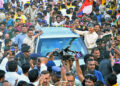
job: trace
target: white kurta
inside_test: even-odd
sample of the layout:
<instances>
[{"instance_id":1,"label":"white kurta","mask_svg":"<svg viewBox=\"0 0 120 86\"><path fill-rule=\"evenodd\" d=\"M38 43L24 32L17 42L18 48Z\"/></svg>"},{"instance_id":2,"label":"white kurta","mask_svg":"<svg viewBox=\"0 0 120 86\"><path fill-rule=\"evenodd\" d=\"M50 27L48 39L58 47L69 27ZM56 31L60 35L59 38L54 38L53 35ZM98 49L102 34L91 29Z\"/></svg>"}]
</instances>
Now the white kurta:
<instances>
[{"instance_id":1,"label":"white kurta","mask_svg":"<svg viewBox=\"0 0 120 86\"><path fill-rule=\"evenodd\" d=\"M15 86L16 80L18 80L20 76L21 75L19 75L15 72L7 72L5 75L5 80L6 80L12 85L10 86Z\"/></svg>"},{"instance_id":2,"label":"white kurta","mask_svg":"<svg viewBox=\"0 0 120 86\"><path fill-rule=\"evenodd\" d=\"M86 45L87 49L91 49L95 47L96 47L96 41L98 38L98 36L96 32L91 33L88 31L82 31L74 30L75 32L79 34L84 36L84 41Z\"/></svg>"}]
</instances>

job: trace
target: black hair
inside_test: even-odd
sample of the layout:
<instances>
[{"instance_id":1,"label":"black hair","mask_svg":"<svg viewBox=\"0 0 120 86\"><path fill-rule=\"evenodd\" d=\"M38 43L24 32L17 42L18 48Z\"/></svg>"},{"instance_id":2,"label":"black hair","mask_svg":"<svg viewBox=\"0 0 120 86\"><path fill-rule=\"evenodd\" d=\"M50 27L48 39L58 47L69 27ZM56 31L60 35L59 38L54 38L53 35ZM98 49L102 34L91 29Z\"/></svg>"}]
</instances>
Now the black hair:
<instances>
[{"instance_id":1,"label":"black hair","mask_svg":"<svg viewBox=\"0 0 120 86\"><path fill-rule=\"evenodd\" d=\"M8 80L4 80L3 83L8 82Z\"/></svg>"},{"instance_id":2,"label":"black hair","mask_svg":"<svg viewBox=\"0 0 120 86\"><path fill-rule=\"evenodd\" d=\"M25 81L19 81L17 85L18 86L28 86L28 83Z\"/></svg>"},{"instance_id":3,"label":"black hair","mask_svg":"<svg viewBox=\"0 0 120 86\"><path fill-rule=\"evenodd\" d=\"M68 5L70 5L69 1L67 4Z\"/></svg>"},{"instance_id":4,"label":"black hair","mask_svg":"<svg viewBox=\"0 0 120 86\"><path fill-rule=\"evenodd\" d=\"M89 61L93 61L95 60L89 58L86 60L86 64L88 64Z\"/></svg>"},{"instance_id":5,"label":"black hair","mask_svg":"<svg viewBox=\"0 0 120 86\"><path fill-rule=\"evenodd\" d=\"M57 11L57 14L61 14L61 11Z\"/></svg>"},{"instance_id":6,"label":"black hair","mask_svg":"<svg viewBox=\"0 0 120 86\"><path fill-rule=\"evenodd\" d=\"M18 44L13 43L12 46L17 47L18 47Z\"/></svg>"},{"instance_id":7,"label":"black hair","mask_svg":"<svg viewBox=\"0 0 120 86\"><path fill-rule=\"evenodd\" d=\"M28 46L28 44L24 43L21 45L21 47Z\"/></svg>"},{"instance_id":8,"label":"black hair","mask_svg":"<svg viewBox=\"0 0 120 86\"><path fill-rule=\"evenodd\" d=\"M109 59L110 57L110 51L105 51L104 56L104 58Z\"/></svg>"},{"instance_id":9,"label":"black hair","mask_svg":"<svg viewBox=\"0 0 120 86\"><path fill-rule=\"evenodd\" d=\"M65 4L63 4L62 3L61 8L66 8Z\"/></svg>"},{"instance_id":10,"label":"black hair","mask_svg":"<svg viewBox=\"0 0 120 86\"><path fill-rule=\"evenodd\" d=\"M69 16L65 16L65 18L70 19Z\"/></svg>"},{"instance_id":11,"label":"black hair","mask_svg":"<svg viewBox=\"0 0 120 86\"><path fill-rule=\"evenodd\" d=\"M115 74L110 74L107 78L107 80L108 84L112 86L113 85L117 83L117 78Z\"/></svg>"},{"instance_id":12,"label":"black hair","mask_svg":"<svg viewBox=\"0 0 120 86\"><path fill-rule=\"evenodd\" d=\"M45 9L43 12L44 15L47 15L47 11Z\"/></svg>"},{"instance_id":13,"label":"black hair","mask_svg":"<svg viewBox=\"0 0 120 86\"><path fill-rule=\"evenodd\" d=\"M15 33L20 31L18 30L14 30Z\"/></svg>"},{"instance_id":14,"label":"black hair","mask_svg":"<svg viewBox=\"0 0 120 86\"><path fill-rule=\"evenodd\" d=\"M94 52L94 51L98 51L99 50L100 52L99 48L95 47L94 49L93 47L91 54L95 53Z\"/></svg>"},{"instance_id":15,"label":"black hair","mask_svg":"<svg viewBox=\"0 0 120 86\"><path fill-rule=\"evenodd\" d=\"M70 9L67 9L66 12L68 14L70 14Z\"/></svg>"},{"instance_id":16,"label":"black hair","mask_svg":"<svg viewBox=\"0 0 120 86\"><path fill-rule=\"evenodd\" d=\"M9 39L5 39L5 45L9 43L10 42L12 41Z\"/></svg>"},{"instance_id":17,"label":"black hair","mask_svg":"<svg viewBox=\"0 0 120 86\"><path fill-rule=\"evenodd\" d=\"M49 74L49 71L45 70L40 73L42 74Z\"/></svg>"},{"instance_id":18,"label":"black hair","mask_svg":"<svg viewBox=\"0 0 120 86\"><path fill-rule=\"evenodd\" d=\"M77 18L74 14L72 17L72 20L75 20Z\"/></svg>"},{"instance_id":19,"label":"black hair","mask_svg":"<svg viewBox=\"0 0 120 86\"><path fill-rule=\"evenodd\" d=\"M52 8L52 4L49 4L48 7L51 8Z\"/></svg>"},{"instance_id":20,"label":"black hair","mask_svg":"<svg viewBox=\"0 0 120 86\"><path fill-rule=\"evenodd\" d=\"M73 10L73 8L68 8L71 10Z\"/></svg>"},{"instance_id":21,"label":"black hair","mask_svg":"<svg viewBox=\"0 0 120 86\"><path fill-rule=\"evenodd\" d=\"M32 84L28 83L28 86L35 86Z\"/></svg>"},{"instance_id":22,"label":"black hair","mask_svg":"<svg viewBox=\"0 0 120 86\"><path fill-rule=\"evenodd\" d=\"M5 75L5 71L1 70L0 71L0 79L4 77Z\"/></svg>"},{"instance_id":23,"label":"black hair","mask_svg":"<svg viewBox=\"0 0 120 86\"><path fill-rule=\"evenodd\" d=\"M32 25L28 28L34 28L36 26Z\"/></svg>"},{"instance_id":24,"label":"black hair","mask_svg":"<svg viewBox=\"0 0 120 86\"><path fill-rule=\"evenodd\" d=\"M22 10L18 8L17 11L18 12Z\"/></svg>"},{"instance_id":25,"label":"black hair","mask_svg":"<svg viewBox=\"0 0 120 86\"><path fill-rule=\"evenodd\" d=\"M113 71L117 74L119 74L120 72L120 64L114 64L113 69Z\"/></svg>"},{"instance_id":26,"label":"black hair","mask_svg":"<svg viewBox=\"0 0 120 86\"><path fill-rule=\"evenodd\" d=\"M8 61L8 71L13 72L15 72L17 68L17 62L13 60L14 61Z\"/></svg>"},{"instance_id":27,"label":"black hair","mask_svg":"<svg viewBox=\"0 0 120 86\"><path fill-rule=\"evenodd\" d=\"M96 86L104 86L104 83L102 81L98 81L93 85Z\"/></svg>"},{"instance_id":28,"label":"black hair","mask_svg":"<svg viewBox=\"0 0 120 86\"><path fill-rule=\"evenodd\" d=\"M89 74L85 76L85 80L88 79L89 79L95 83L97 80L96 76L92 74Z\"/></svg>"},{"instance_id":29,"label":"black hair","mask_svg":"<svg viewBox=\"0 0 120 86\"><path fill-rule=\"evenodd\" d=\"M84 57L84 61L86 64L87 59L91 57L95 57L91 54L86 54Z\"/></svg>"},{"instance_id":30,"label":"black hair","mask_svg":"<svg viewBox=\"0 0 120 86\"><path fill-rule=\"evenodd\" d=\"M47 5L46 11L49 7L51 11L51 5L50 5L48 7Z\"/></svg>"},{"instance_id":31,"label":"black hair","mask_svg":"<svg viewBox=\"0 0 120 86\"><path fill-rule=\"evenodd\" d=\"M73 76L74 80L75 78L75 77L73 73L69 72L68 73L67 71L66 76Z\"/></svg>"},{"instance_id":32,"label":"black hair","mask_svg":"<svg viewBox=\"0 0 120 86\"><path fill-rule=\"evenodd\" d=\"M59 17L61 18L61 16L57 16L56 15L56 19Z\"/></svg>"},{"instance_id":33,"label":"black hair","mask_svg":"<svg viewBox=\"0 0 120 86\"><path fill-rule=\"evenodd\" d=\"M21 68L22 68L22 70L24 74L28 72L30 68L30 64L28 63L24 63Z\"/></svg>"},{"instance_id":34,"label":"black hair","mask_svg":"<svg viewBox=\"0 0 120 86\"><path fill-rule=\"evenodd\" d=\"M34 69L30 71L29 70L28 77L31 83L32 82L33 82L37 80L38 78L38 70L36 69Z\"/></svg>"},{"instance_id":35,"label":"black hair","mask_svg":"<svg viewBox=\"0 0 120 86\"><path fill-rule=\"evenodd\" d=\"M27 32L32 31L33 31L30 27L27 31Z\"/></svg>"},{"instance_id":36,"label":"black hair","mask_svg":"<svg viewBox=\"0 0 120 86\"><path fill-rule=\"evenodd\" d=\"M71 76L71 74L74 78L74 74L70 72L68 72L67 71L66 76Z\"/></svg>"}]
</instances>

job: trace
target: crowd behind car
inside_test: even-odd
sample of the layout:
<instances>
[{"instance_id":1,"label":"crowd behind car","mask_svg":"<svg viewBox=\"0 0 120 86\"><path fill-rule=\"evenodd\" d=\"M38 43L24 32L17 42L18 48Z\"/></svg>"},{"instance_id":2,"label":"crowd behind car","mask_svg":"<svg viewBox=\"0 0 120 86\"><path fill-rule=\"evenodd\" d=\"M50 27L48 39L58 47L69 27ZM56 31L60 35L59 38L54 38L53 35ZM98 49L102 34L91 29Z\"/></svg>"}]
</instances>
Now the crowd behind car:
<instances>
[{"instance_id":1,"label":"crowd behind car","mask_svg":"<svg viewBox=\"0 0 120 86\"><path fill-rule=\"evenodd\" d=\"M100 0L94 0L93 3L92 13L88 14L83 13L81 17L77 16L81 7L85 0L28 0L0 0L0 86L106 86L120 86L120 0L101 0L106 2L101 4ZM65 27L72 30L74 34L75 33L79 34L83 39L89 53L83 57L85 63L84 65L80 65L79 61L76 57L76 55L66 55L62 57L70 59L61 59L61 67L55 65L54 60L55 57L53 53L56 49L48 53L45 57L41 57L38 53L34 53L35 49L35 45L34 41L35 41L37 37L44 33L39 29L43 27ZM74 61L75 63L76 61L75 68L73 66ZM88 0L91 1L93 0Z\"/></svg>"}]
</instances>

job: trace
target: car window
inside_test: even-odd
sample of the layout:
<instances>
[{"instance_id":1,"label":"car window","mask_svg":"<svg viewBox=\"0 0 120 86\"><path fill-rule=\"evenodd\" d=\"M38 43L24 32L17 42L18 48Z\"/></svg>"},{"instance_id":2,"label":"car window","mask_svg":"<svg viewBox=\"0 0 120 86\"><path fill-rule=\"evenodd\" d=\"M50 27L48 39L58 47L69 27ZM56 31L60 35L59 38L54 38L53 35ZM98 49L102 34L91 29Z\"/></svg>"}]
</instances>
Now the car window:
<instances>
[{"instance_id":1,"label":"car window","mask_svg":"<svg viewBox=\"0 0 120 86\"><path fill-rule=\"evenodd\" d=\"M38 45L37 53L38 53L42 56L47 56L45 55L49 52L51 52L56 48L58 48L60 50L67 48L69 46L71 47L69 49L73 51L75 51L82 52L83 56L86 54L87 54L87 50L81 38L46 38L44 39L40 39Z\"/></svg>"}]
</instances>

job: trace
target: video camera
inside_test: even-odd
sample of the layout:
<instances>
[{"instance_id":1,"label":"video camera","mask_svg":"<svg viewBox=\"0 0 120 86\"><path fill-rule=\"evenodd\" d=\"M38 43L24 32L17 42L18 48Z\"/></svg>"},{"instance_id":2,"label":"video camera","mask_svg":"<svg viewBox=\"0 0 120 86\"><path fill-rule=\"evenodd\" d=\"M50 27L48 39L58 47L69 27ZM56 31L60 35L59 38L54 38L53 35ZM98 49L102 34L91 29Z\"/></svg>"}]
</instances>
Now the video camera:
<instances>
[{"instance_id":1,"label":"video camera","mask_svg":"<svg viewBox=\"0 0 120 86\"><path fill-rule=\"evenodd\" d=\"M70 50L70 48L72 44L72 42L77 38L72 38L72 40L70 40L69 45L65 48L61 50L62 51L57 50L53 52L53 55L58 57L59 58L63 60L73 60L73 58L74 60L73 55L76 55L76 59L77 57L78 59L82 57L83 56L82 52L81 52Z\"/></svg>"},{"instance_id":2,"label":"video camera","mask_svg":"<svg viewBox=\"0 0 120 86\"><path fill-rule=\"evenodd\" d=\"M111 34L108 34L104 35L100 40L99 38L96 42L97 44L101 43L105 43L105 44L109 41L111 40L112 35Z\"/></svg>"},{"instance_id":3,"label":"video camera","mask_svg":"<svg viewBox=\"0 0 120 86\"><path fill-rule=\"evenodd\" d=\"M83 56L81 52L73 51L69 49L70 47L69 45L67 48L63 49L60 51L55 51L54 50L53 55L56 56L65 61L68 60L74 60L73 55L73 54L76 55L76 59L77 57L78 59ZM72 54L70 54L71 52Z\"/></svg>"}]
</instances>

